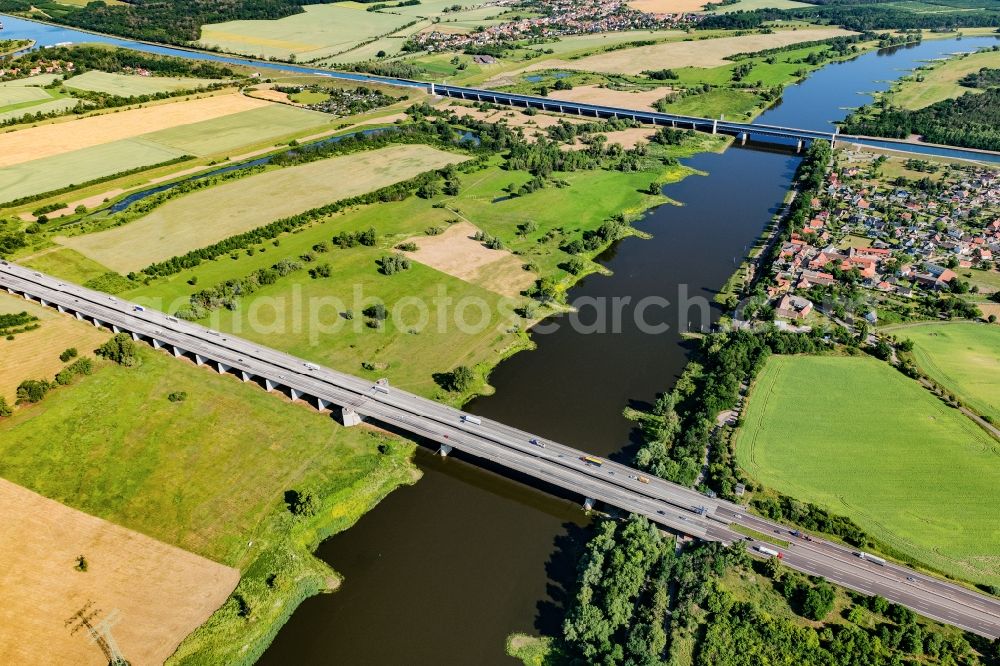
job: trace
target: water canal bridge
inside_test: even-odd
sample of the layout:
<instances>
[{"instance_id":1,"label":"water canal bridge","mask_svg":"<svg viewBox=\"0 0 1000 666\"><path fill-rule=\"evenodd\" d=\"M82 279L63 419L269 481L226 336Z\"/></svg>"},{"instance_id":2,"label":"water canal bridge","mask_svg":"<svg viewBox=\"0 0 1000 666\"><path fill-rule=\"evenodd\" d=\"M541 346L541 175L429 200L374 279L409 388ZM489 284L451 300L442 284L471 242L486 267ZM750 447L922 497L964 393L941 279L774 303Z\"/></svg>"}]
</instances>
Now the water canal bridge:
<instances>
[{"instance_id":1,"label":"water canal bridge","mask_svg":"<svg viewBox=\"0 0 1000 666\"><path fill-rule=\"evenodd\" d=\"M345 425L358 425L364 418L376 425L411 434L439 446L442 454L457 450L536 480L543 486L579 496L589 506L596 502L644 516L667 529L701 539L726 543L744 543L760 556L760 547L780 552L786 565L812 575L818 575L865 594L879 594L919 613L990 638L1000 636L1000 601L895 564L863 559L852 549L816 538L804 539L790 535L789 528L744 513L743 507L652 476L613 461L593 457L582 451L489 419L481 418L389 386L328 368L240 338L220 332L0 260L0 288L117 333L124 332L159 349L223 373L337 414ZM764 535L781 534L781 539L747 542L740 528ZM248 437L246 446L257 445Z\"/></svg>"}]
</instances>

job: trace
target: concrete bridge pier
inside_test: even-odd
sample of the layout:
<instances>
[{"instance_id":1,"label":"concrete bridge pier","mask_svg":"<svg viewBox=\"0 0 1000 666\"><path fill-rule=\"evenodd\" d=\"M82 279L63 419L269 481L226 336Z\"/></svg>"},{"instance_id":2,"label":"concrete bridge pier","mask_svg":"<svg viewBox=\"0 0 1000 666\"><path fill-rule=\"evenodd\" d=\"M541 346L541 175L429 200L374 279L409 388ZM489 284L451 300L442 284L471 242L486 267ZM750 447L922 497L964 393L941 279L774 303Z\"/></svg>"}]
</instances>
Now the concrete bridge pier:
<instances>
[{"instance_id":1,"label":"concrete bridge pier","mask_svg":"<svg viewBox=\"0 0 1000 666\"><path fill-rule=\"evenodd\" d=\"M435 83L431 82L430 85L430 93L431 95L435 95L436 93L435 87Z\"/></svg>"},{"instance_id":2,"label":"concrete bridge pier","mask_svg":"<svg viewBox=\"0 0 1000 666\"><path fill-rule=\"evenodd\" d=\"M453 447L447 444L441 444L438 453L441 457L447 457L449 453L453 450Z\"/></svg>"},{"instance_id":3,"label":"concrete bridge pier","mask_svg":"<svg viewBox=\"0 0 1000 666\"><path fill-rule=\"evenodd\" d=\"M113 333L117 335L117 334L121 332L121 329L116 325L112 324L111 328Z\"/></svg>"},{"instance_id":4,"label":"concrete bridge pier","mask_svg":"<svg viewBox=\"0 0 1000 666\"><path fill-rule=\"evenodd\" d=\"M303 396L302 392L293 388L290 388L290 393L292 401L298 400Z\"/></svg>"},{"instance_id":5,"label":"concrete bridge pier","mask_svg":"<svg viewBox=\"0 0 1000 666\"><path fill-rule=\"evenodd\" d=\"M588 497L584 499L583 505L584 509L588 512L593 510L596 503L594 499Z\"/></svg>"},{"instance_id":6,"label":"concrete bridge pier","mask_svg":"<svg viewBox=\"0 0 1000 666\"><path fill-rule=\"evenodd\" d=\"M61 305L56 305L57 312L64 313L66 312L66 309Z\"/></svg>"},{"instance_id":7,"label":"concrete bridge pier","mask_svg":"<svg viewBox=\"0 0 1000 666\"><path fill-rule=\"evenodd\" d=\"M175 357L179 357L183 355L185 352L182 348L177 347L175 344L173 347L173 354Z\"/></svg>"},{"instance_id":8,"label":"concrete bridge pier","mask_svg":"<svg viewBox=\"0 0 1000 666\"><path fill-rule=\"evenodd\" d=\"M131 334L133 341L139 341L140 339L139 333L133 332Z\"/></svg>"},{"instance_id":9,"label":"concrete bridge pier","mask_svg":"<svg viewBox=\"0 0 1000 666\"><path fill-rule=\"evenodd\" d=\"M100 320L96 318L94 318L93 321L93 325L98 328L100 328L102 324Z\"/></svg>"},{"instance_id":10,"label":"concrete bridge pier","mask_svg":"<svg viewBox=\"0 0 1000 666\"><path fill-rule=\"evenodd\" d=\"M319 397L316 398L317 406L317 411L324 411L331 405L327 401Z\"/></svg>"},{"instance_id":11,"label":"concrete bridge pier","mask_svg":"<svg viewBox=\"0 0 1000 666\"><path fill-rule=\"evenodd\" d=\"M274 382L269 379L265 378L264 381L264 386L266 391L269 392L273 391L278 385Z\"/></svg>"},{"instance_id":12,"label":"concrete bridge pier","mask_svg":"<svg viewBox=\"0 0 1000 666\"><path fill-rule=\"evenodd\" d=\"M748 133L744 131L741 135L741 146L745 146L747 142L748 138Z\"/></svg>"},{"instance_id":13,"label":"concrete bridge pier","mask_svg":"<svg viewBox=\"0 0 1000 666\"><path fill-rule=\"evenodd\" d=\"M676 120L671 120L671 126L674 128L676 128Z\"/></svg>"},{"instance_id":14,"label":"concrete bridge pier","mask_svg":"<svg viewBox=\"0 0 1000 666\"><path fill-rule=\"evenodd\" d=\"M195 354L195 359L196 365L200 366L204 364L205 360L204 359L201 355L197 354Z\"/></svg>"},{"instance_id":15,"label":"concrete bridge pier","mask_svg":"<svg viewBox=\"0 0 1000 666\"><path fill-rule=\"evenodd\" d=\"M797 143L796 153L801 153L803 146L803 140L799 139Z\"/></svg>"},{"instance_id":16,"label":"concrete bridge pier","mask_svg":"<svg viewBox=\"0 0 1000 666\"><path fill-rule=\"evenodd\" d=\"M220 361L215 362L217 366L217 370L219 374L225 374L230 368L229 366L224 364Z\"/></svg>"},{"instance_id":17,"label":"concrete bridge pier","mask_svg":"<svg viewBox=\"0 0 1000 666\"><path fill-rule=\"evenodd\" d=\"M152 338L152 345L155 350L159 350L163 347L163 343L161 343L158 339L154 338Z\"/></svg>"},{"instance_id":18,"label":"concrete bridge pier","mask_svg":"<svg viewBox=\"0 0 1000 666\"><path fill-rule=\"evenodd\" d=\"M341 407L341 423L346 427L352 427L358 425L363 421L360 415L350 407Z\"/></svg>"},{"instance_id":19,"label":"concrete bridge pier","mask_svg":"<svg viewBox=\"0 0 1000 666\"><path fill-rule=\"evenodd\" d=\"M241 378L243 382L247 382L251 380L253 377L253 375L245 371L241 371Z\"/></svg>"},{"instance_id":20,"label":"concrete bridge pier","mask_svg":"<svg viewBox=\"0 0 1000 666\"><path fill-rule=\"evenodd\" d=\"M714 118L712 128L712 134L717 134L717 128L718 120Z\"/></svg>"}]
</instances>

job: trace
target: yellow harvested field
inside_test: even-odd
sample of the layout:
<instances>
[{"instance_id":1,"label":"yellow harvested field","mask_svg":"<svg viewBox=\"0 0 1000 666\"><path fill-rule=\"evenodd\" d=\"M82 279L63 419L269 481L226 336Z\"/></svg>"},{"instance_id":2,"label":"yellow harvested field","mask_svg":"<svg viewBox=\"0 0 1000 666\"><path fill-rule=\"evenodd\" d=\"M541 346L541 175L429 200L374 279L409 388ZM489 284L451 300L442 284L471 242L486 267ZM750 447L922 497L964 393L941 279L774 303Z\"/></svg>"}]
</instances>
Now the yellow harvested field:
<instances>
[{"instance_id":1,"label":"yellow harvested field","mask_svg":"<svg viewBox=\"0 0 1000 666\"><path fill-rule=\"evenodd\" d=\"M798 43L856 34L839 28L811 28L794 30L783 30L768 34L758 34L689 41L663 43L602 53L575 60L545 60L529 66L522 71L563 69L636 75L645 70L689 67L710 68L729 64L725 57L739 53L759 51Z\"/></svg>"},{"instance_id":2,"label":"yellow harvested field","mask_svg":"<svg viewBox=\"0 0 1000 666\"><path fill-rule=\"evenodd\" d=\"M4 591L0 612L0 663L15 665L41 663L104 666L109 662L84 629L72 633L67 621L84 607L95 613L94 624L106 618L117 618L113 626L114 637L125 658L133 665L161 664L175 651L180 642L224 603L240 578L238 571L63 505L0 478L0 513L4 518L3 538L0 542L0 590ZM87 571L76 570L78 556L86 558Z\"/></svg>"},{"instance_id":3,"label":"yellow harvested field","mask_svg":"<svg viewBox=\"0 0 1000 666\"><path fill-rule=\"evenodd\" d=\"M13 340L0 339L0 395L13 405L17 386L26 379L43 379L50 380L66 365L57 358L67 348L76 347L81 355L92 355L92 351L111 336L107 331L59 314L40 305L3 292L0 296L0 313L8 314L25 311L39 318L40 329L17 334Z\"/></svg>"},{"instance_id":4,"label":"yellow harvested field","mask_svg":"<svg viewBox=\"0 0 1000 666\"><path fill-rule=\"evenodd\" d=\"M265 89L255 90L249 91L248 94L255 98L281 103L290 103L289 94L269 88Z\"/></svg>"},{"instance_id":5,"label":"yellow harvested field","mask_svg":"<svg viewBox=\"0 0 1000 666\"><path fill-rule=\"evenodd\" d=\"M544 130L564 120L573 123L583 123L588 122L587 118L572 116L562 116L557 114L541 113L529 116L519 109L513 110L505 108L495 110L483 111L453 101L447 110L452 112L461 117L467 115L477 120L495 123L504 122L511 127L521 127L530 141L539 130Z\"/></svg>"},{"instance_id":6,"label":"yellow harvested field","mask_svg":"<svg viewBox=\"0 0 1000 666\"><path fill-rule=\"evenodd\" d=\"M700 11L708 0L630 0L627 4L634 9L648 13L672 13L695 12Z\"/></svg>"},{"instance_id":7,"label":"yellow harvested field","mask_svg":"<svg viewBox=\"0 0 1000 666\"><path fill-rule=\"evenodd\" d=\"M653 109L656 102L672 92L672 88L664 86L640 91L625 91L602 87L595 85L576 86L570 90L551 91L549 97L556 99L590 104L603 105L640 110L648 110Z\"/></svg>"},{"instance_id":8,"label":"yellow harvested field","mask_svg":"<svg viewBox=\"0 0 1000 666\"><path fill-rule=\"evenodd\" d=\"M267 106L269 102L234 93L152 106L88 117L67 122L42 125L0 135L0 167L6 167L142 135L154 130L161 130L225 116Z\"/></svg>"},{"instance_id":9,"label":"yellow harvested field","mask_svg":"<svg viewBox=\"0 0 1000 666\"><path fill-rule=\"evenodd\" d=\"M369 192L427 171L462 162L467 157L422 145L402 145L351 154L269 171L195 192L169 201L139 220L101 232L55 240L114 270L123 273L139 270L147 265L206 246L235 234L259 227L281 218L342 199Z\"/></svg>"},{"instance_id":10,"label":"yellow harvested field","mask_svg":"<svg viewBox=\"0 0 1000 666\"><path fill-rule=\"evenodd\" d=\"M416 251L403 253L409 257L434 269L505 296L516 297L535 282L537 275L522 268L523 262L507 250L491 250L473 238L478 229L468 221L456 223L437 236L420 235L406 240L419 246Z\"/></svg>"}]
</instances>

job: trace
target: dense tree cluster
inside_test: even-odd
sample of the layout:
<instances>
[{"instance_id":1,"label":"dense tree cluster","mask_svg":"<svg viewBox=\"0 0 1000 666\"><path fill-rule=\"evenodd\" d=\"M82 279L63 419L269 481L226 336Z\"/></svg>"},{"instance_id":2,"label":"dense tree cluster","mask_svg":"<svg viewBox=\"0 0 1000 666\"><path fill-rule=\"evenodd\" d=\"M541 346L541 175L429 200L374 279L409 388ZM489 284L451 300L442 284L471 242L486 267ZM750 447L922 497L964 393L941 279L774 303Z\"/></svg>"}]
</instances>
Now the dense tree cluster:
<instances>
[{"instance_id":1,"label":"dense tree cluster","mask_svg":"<svg viewBox=\"0 0 1000 666\"><path fill-rule=\"evenodd\" d=\"M74 62L74 76L90 70L97 70L113 73L143 69L160 76L187 77L214 79L224 79L236 77L236 72L228 65L223 63L160 55L124 48L107 48L89 45L69 45L30 51L17 57L19 65L32 65L50 62L56 60Z\"/></svg>"},{"instance_id":2,"label":"dense tree cluster","mask_svg":"<svg viewBox=\"0 0 1000 666\"><path fill-rule=\"evenodd\" d=\"M959 80L959 84L966 87L983 89L1000 87L1000 68L990 68L984 67L976 72L968 74Z\"/></svg>"},{"instance_id":3,"label":"dense tree cluster","mask_svg":"<svg viewBox=\"0 0 1000 666\"><path fill-rule=\"evenodd\" d=\"M1000 150L1000 87L993 87L978 94L967 93L957 98L943 100L917 110L913 110L891 107L872 114L855 113L844 122L842 129L847 133L898 138L905 138L913 134L919 135L928 142L990 150Z\"/></svg>"},{"instance_id":4,"label":"dense tree cluster","mask_svg":"<svg viewBox=\"0 0 1000 666\"><path fill-rule=\"evenodd\" d=\"M141 361L139 354L137 345L127 333L118 333L109 340L100 346L95 352L96 355L126 367L135 367L139 365Z\"/></svg>"}]
</instances>

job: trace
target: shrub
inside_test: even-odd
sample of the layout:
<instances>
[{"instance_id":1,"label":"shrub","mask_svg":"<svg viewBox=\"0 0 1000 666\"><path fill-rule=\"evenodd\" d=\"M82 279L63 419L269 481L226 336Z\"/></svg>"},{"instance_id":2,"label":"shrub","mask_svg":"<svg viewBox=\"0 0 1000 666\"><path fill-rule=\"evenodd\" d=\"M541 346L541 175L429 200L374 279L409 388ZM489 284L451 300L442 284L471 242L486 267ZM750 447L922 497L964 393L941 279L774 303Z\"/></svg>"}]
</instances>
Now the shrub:
<instances>
[{"instance_id":1,"label":"shrub","mask_svg":"<svg viewBox=\"0 0 1000 666\"><path fill-rule=\"evenodd\" d=\"M12 416L13 410L7 402L3 396L0 396L0 417L7 417Z\"/></svg>"},{"instance_id":2,"label":"shrub","mask_svg":"<svg viewBox=\"0 0 1000 666\"><path fill-rule=\"evenodd\" d=\"M62 352L59 357L60 361L64 362L68 362L70 359L75 358L78 354L77 348L69 348Z\"/></svg>"},{"instance_id":3,"label":"shrub","mask_svg":"<svg viewBox=\"0 0 1000 666\"><path fill-rule=\"evenodd\" d=\"M53 386L47 380L25 380L17 387L16 394L16 404L31 403L36 403L41 401Z\"/></svg>"},{"instance_id":4,"label":"shrub","mask_svg":"<svg viewBox=\"0 0 1000 666\"><path fill-rule=\"evenodd\" d=\"M185 401L187 397L187 393L184 391L175 391L167 394L167 399L171 402L181 402Z\"/></svg>"},{"instance_id":5,"label":"shrub","mask_svg":"<svg viewBox=\"0 0 1000 666\"><path fill-rule=\"evenodd\" d=\"M385 275L392 275L401 271L408 270L411 265L409 259L401 254L385 255L377 261L379 268L379 272Z\"/></svg>"},{"instance_id":6,"label":"shrub","mask_svg":"<svg viewBox=\"0 0 1000 666\"><path fill-rule=\"evenodd\" d=\"M363 315L368 318L377 321L382 321L388 318L388 314L387 310L383 304L379 303L368 307L363 310Z\"/></svg>"}]
</instances>

